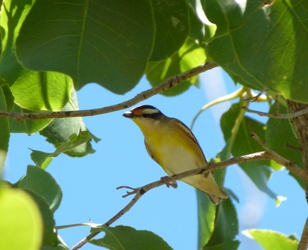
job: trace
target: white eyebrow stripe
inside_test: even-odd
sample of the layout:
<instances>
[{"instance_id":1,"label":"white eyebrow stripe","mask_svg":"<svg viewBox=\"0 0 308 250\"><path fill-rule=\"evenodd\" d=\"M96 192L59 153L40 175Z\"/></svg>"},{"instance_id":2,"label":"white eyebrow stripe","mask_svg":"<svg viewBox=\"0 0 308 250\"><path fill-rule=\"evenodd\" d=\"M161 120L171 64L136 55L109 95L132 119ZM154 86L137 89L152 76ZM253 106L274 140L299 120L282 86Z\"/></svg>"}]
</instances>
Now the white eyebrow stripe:
<instances>
[{"instance_id":1,"label":"white eyebrow stripe","mask_svg":"<svg viewBox=\"0 0 308 250\"><path fill-rule=\"evenodd\" d=\"M144 109L143 112L143 114L153 114L161 112L157 109Z\"/></svg>"}]
</instances>

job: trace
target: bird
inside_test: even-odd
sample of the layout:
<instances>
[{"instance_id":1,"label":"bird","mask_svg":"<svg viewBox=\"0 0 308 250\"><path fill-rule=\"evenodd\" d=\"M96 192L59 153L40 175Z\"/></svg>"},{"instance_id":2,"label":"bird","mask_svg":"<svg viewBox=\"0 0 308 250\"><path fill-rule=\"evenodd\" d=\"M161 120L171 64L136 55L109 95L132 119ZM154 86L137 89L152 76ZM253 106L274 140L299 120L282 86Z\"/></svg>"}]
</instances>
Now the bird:
<instances>
[{"instance_id":1,"label":"bird","mask_svg":"<svg viewBox=\"0 0 308 250\"><path fill-rule=\"evenodd\" d=\"M124 113L123 116L131 119L138 125L144 136L144 141L146 149L151 158L159 164L169 176L193 169L203 167L208 164L203 152L196 138L188 127L178 119L169 117L165 115L158 109L150 105L141 105L130 110ZM211 172L207 172L204 174L200 174L183 178L181 180L205 193L213 204L217 205L223 200L228 198L228 194L218 186ZM172 186L176 187L176 182L175 182Z\"/></svg>"}]
</instances>

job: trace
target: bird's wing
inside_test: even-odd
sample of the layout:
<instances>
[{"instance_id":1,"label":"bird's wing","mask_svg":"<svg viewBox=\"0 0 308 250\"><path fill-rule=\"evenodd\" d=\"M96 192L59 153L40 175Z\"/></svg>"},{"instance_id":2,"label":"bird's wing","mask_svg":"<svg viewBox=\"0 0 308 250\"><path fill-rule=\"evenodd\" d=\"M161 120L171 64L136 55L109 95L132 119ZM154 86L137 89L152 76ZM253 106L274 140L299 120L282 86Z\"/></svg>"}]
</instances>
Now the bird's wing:
<instances>
[{"instance_id":1,"label":"bird's wing","mask_svg":"<svg viewBox=\"0 0 308 250\"><path fill-rule=\"evenodd\" d=\"M148 144L146 140L144 140L144 143L147 151L151 158L160 165L160 164L156 158L154 157L153 150L152 150L150 145Z\"/></svg>"}]
</instances>

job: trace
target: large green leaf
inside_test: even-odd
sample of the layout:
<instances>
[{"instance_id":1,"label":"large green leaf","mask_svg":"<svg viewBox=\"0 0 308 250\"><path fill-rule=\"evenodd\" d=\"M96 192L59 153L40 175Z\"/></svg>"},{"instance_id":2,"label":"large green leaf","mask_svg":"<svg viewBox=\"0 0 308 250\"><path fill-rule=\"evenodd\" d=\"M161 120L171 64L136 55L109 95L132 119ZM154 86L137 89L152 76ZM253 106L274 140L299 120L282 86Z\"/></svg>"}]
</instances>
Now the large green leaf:
<instances>
[{"instance_id":1,"label":"large green leaf","mask_svg":"<svg viewBox=\"0 0 308 250\"><path fill-rule=\"evenodd\" d=\"M94 0L70 0L66 1L58 0L37 0L23 23L17 42L17 56L25 67L32 70L47 71L57 71L69 75L73 78L76 90L88 83L95 82L116 93L122 94L130 90L137 84L146 68L147 62L152 52L155 32L152 7L149 0L142 1L124 0L115 1L111 0L106 1Z\"/></svg>"},{"instance_id":2,"label":"large green leaf","mask_svg":"<svg viewBox=\"0 0 308 250\"><path fill-rule=\"evenodd\" d=\"M90 242L96 245L105 247L109 249L126 250L132 249L135 250L143 250L145 249L150 250L154 250L158 249L163 250L171 250L172 248L161 238L155 234L149 231L141 230L137 230L131 227L125 226L119 226L113 227L102 226L91 229L91 232L99 232L103 231L105 234L104 238L95 240L91 240Z\"/></svg>"},{"instance_id":3,"label":"large green leaf","mask_svg":"<svg viewBox=\"0 0 308 250\"><path fill-rule=\"evenodd\" d=\"M43 110L58 111L62 109L69 100L71 91L73 84L72 80L67 76L63 74L55 72L27 72L27 73L18 78L12 86L11 90L14 96L15 102L17 104L21 107L33 111L39 111Z\"/></svg>"},{"instance_id":4,"label":"large green leaf","mask_svg":"<svg viewBox=\"0 0 308 250\"><path fill-rule=\"evenodd\" d=\"M16 39L19 33L20 28L32 5L35 0L26 0L22 1L18 0L13 0L9 1L4 1L1 5L1 36L2 40L1 47L0 74L3 79L10 84L14 83L18 76L28 72L28 71L22 68L16 57L15 51Z\"/></svg>"},{"instance_id":5,"label":"large green leaf","mask_svg":"<svg viewBox=\"0 0 308 250\"><path fill-rule=\"evenodd\" d=\"M54 212L56 211L60 204L62 199L62 193L61 189L57 183L54 179L49 173L42 169L37 167L28 166L27 170L27 174L23 178L22 180L18 182L18 187L26 190L30 191L39 197L46 201L50 209Z\"/></svg>"},{"instance_id":6,"label":"large green leaf","mask_svg":"<svg viewBox=\"0 0 308 250\"><path fill-rule=\"evenodd\" d=\"M216 211L217 207L211 203L206 195L202 192L198 190L196 190L197 194L198 216L198 249L202 248L207 244L211 237L214 230L214 224L216 217Z\"/></svg>"},{"instance_id":7,"label":"large green leaf","mask_svg":"<svg viewBox=\"0 0 308 250\"><path fill-rule=\"evenodd\" d=\"M235 137L234 143L231 146L230 151L234 157L257 152L264 150L255 140L251 138L250 134L250 130L253 129L256 134L264 141L265 139L265 125L257 121L247 117L244 117L242 121L238 130L237 134L234 134L233 129L235 123L242 109L241 104L233 104L229 110L221 116L221 126L224 136L226 142L228 142L231 137ZM271 161L255 161L253 162L248 162L240 164L239 165L260 190L266 193L271 197L275 199L280 198L267 186L267 182L271 175Z\"/></svg>"},{"instance_id":8,"label":"large green leaf","mask_svg":"<svg viewBox=\"0 0 308 250\"><path fill-rule=\"evenodd\" d=\"M146 74L148 80L152 86L156 86L168 77L173 76L197 66L205 62L206 60L204 51L201 47L197 45L195 41L191 39L187 39L185 43L177 53L170 57L165 60L156 62L149 62L147 69ZM196 83L198 77L192 77L179 85L166 91L162 92L163 95L172 96L179 94L183 92L188 89L191 85Z\"/></svg>"},{"instance_id":9,"label":"large green leaf","mask_svg":"<svg viewBox=\"0 0 308 250\"><path fill-rule=\"evenodd\" d=\"M12 94L14 97L14 101L18 106L31 111L50 110L54 111L59 110L68 102L70 95L70 90L72 87L72 82L70 78L62 74L54 72L32 72L27 70L22 67L16 57L15 48L16 41L20 28L34 1L23 1L13 0L11 1L5 1L2 7L1 17L2 37L2 56L0 62L0 76L2 77L1 81L5 84L12 85L11 91L6 90L6 98L10 111L13 107L13 101ZM26 126L13 126L19 128L13 128L13 132L26 132L30 134L36 132L42 128L47 123L37 122L31 122ZM29 127L40 127L40 129L29 129Z\"/></svg>"},{"instance_id":10,"label":"large green leaf","mask_svg":"<svg viewBox=\"0 0 308 250\"><path fill-rule=\"evenodd\" d=\"M264 5L264 1L260 0L235 1L205 0L201 0L202 4L208 18L217 25L217 33L206 48L211 58L225 69L231 76L235 80L247 86L262 89L266 88L275 92L282 94L285 98L307 103L308 99L306 94L303 90L308 88L308 75L305 73L308 62L308 35L308 23L306 18L308 11L308 1L274 1L269 5Z\"/></svg>"},{"instance_id":11,"label":"large green leaf","mask_svg":"<svg viewBox=\"0 0 308 250\"><path fill-rule=\"evenodd\" d=\"M40 131L48 125L53 119L44 119L34 120L30 119L22 120L17 121L17 120L13 118L9 118L10 128L11 132L18 133L26 133L30 135L39 131ZM30 111L22 108L15 104L12 111L18 113L31 113L34 111Z\"/></svg>"},{"instance_id":12,"label":"large green leaf","mask_svg":"<svg viewBox=\"0 0 308 250\"><path fill-rule=\"evenodd\" d=\"M0 244L0 249L22 249L26 250L39 249L41 245L43 228L43 224L41 215L37 205L33 200L30 195L25 192L21 190L13 189L6 187L2 187L0 194L0 233L1 237Z\"/></svg>"},{"instance_id":13,"label":"large green leaf","mask_svg":"<svg viewBox=\"0 0 308 250\"><path fill-rule=\"evenodd\" d=\"M88 131L81 117L77 117L73 118L62 118L54 119L45 129L40 132L40 134L46 137L48 142L52 143L56 148L59 148L58 152L55 152L55 155L62 153L75 157L81 157L91 153L95 152L90 142L93 138L96 142L100 140L97 138ZM79 110L76 91L73 89L71 94L71 98L69 102L65 105L62 111Z\"/></svg>"},{"instance_id":14,"label":"large green leaf","mask_svg":"<svg viewBox=\"0 0 308 250\"><path fill-rule=\"evenodd\" d=\"M292 129L290 121L285 119L276 119L270 118L267 123L266 136L266 142L268 147L272 150L276 152L290 161L295 162L298 166L303 167L302 156L301 152L293 148L300 147L298 140L295 135ZM294 177L298 182L302 188L305 188L306 184L302 179L290 173L290 175ZM284 114L288 113L287 108L283 105L279 105L279 113ZM270 111L271 113L276 112L276 104L271 106Z\"/></svg>"},{"instance_id":15,"label":"large green leaf","mask_svg":"<svg viewBox=\"0 0 308 250\"><path fill-rule=\"evenodd\" d=\"M255 240L256 241L262 246L264 250L282 250L280 249L287 250L296 250L298 246L298 241L284 235L278 232L268 230L250 229L252 230L247 230L243 231L244 235Z\"/></svg>"},{"instance_id":16,"label":"large green leaf","mask_svg":"<svg viewBox=\"0 0 308 250\"><path fill-rule=\"evenodd\" d=\"M57 234L55 230L55 221L53 216L53 212L50 208L50 206L44 198L43 196L40 196L28 190L28 192L31 196L38 206L43 220L43 240L42 244L46 246L57 246L59 242L58 241ZM45 170L40 170L43 171Z\"/></svg>"},{"instance_id":17,"label":"large green leaf","mask_svg":"<svg viewBox=\"0 0 308 250\"><path fill-rule=\"evenodd\" d=\"M156 61L163 60L169 57L177 51L178 51L185 41L189 33L190 29L188 14L188 6L185 0L166 0L162 1L152 1L153 8L154 12L155 24L156 30L155 43L151 57L149 61Z\"/></svg>"},{"instance_id":18,"label":"large green leaf","mask_svg":"<svg viewBox=\"0 0 308 250\"><path fill-rule=\"evenodd\" d=\"M209 242L208 243L203 249L209 249L206 247L211 247L218 246L227 242L233 241L238 234L239 227L238 222L236 211L234 206L232 203L230 198L220 203L218 207L217 213L217 217L215 221L214 231Z\"/></svg>"}]
</instances>

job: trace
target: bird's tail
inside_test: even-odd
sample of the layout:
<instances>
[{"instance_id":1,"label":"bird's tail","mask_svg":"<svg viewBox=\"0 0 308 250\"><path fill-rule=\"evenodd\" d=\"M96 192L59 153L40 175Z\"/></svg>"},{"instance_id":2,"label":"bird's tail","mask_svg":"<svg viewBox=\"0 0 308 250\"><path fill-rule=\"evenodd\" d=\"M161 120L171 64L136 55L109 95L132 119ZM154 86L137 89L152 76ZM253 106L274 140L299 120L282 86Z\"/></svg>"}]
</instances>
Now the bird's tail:
<instances>
[{"instance_id":1,"label":"bird's tail","mask_svg":"<svg viewBox=\"0 0 308 250\"><path fill-rule=\"evenodd\" d=\"M223 200L228 198L228 194L221 188L218 186L212 174L210 172L207 177L200 175L193 176L182 179L185 182L205 193L206 193L212 203L216 205L220 203Z\"/></svg>"}]
</instances>

